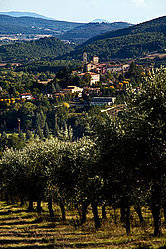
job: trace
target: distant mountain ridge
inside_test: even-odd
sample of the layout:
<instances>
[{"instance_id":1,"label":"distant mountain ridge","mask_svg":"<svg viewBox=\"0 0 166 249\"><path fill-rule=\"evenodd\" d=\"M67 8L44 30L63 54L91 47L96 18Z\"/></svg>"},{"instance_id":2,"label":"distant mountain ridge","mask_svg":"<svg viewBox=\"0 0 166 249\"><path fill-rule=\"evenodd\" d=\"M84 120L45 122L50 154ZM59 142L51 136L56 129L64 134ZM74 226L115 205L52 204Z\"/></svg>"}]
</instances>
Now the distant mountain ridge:
<instances>
[{"instance_id":1,"label":"distant mountain ridge","mask_svg":"<svg viewBox=\"0 0 166 249\"><path fill-rule=\"evenodd\" d=\"M95 36L96 36L108 31L120 29L129 27L131 24L124 22L118 22L110 23L104 22L98 23L100 22L90 23L79 23L62 21L54 20L50 20L42 18L42 16L35 13L23 12L8 12L12 15L20 15L20 17L16 17L2 14L0 14L0 34L7 35L14 35L18 34L25 35L50 35L58 38L62 40L66 40L78 44L80 44ZM35 17L23 16L27 14L36 16Z\"/></svg>"},{"instance_id":2,"label":"distant mountain ridge","mask_svg":"<svg viewBox=\"0 0 166 249\"><path fill-rule=\"evenodd\" d=\"M102 22L106 23L110 23L110 22L104 19L95 19L89 22L92 23L104 23Z\"/></svg>"},{"instance_id":3,"label":"distant mountain ridge","mask_svg":"<svg viewBox=\"0 0 166 249\"><path fill-rule=\"evenodd\" d=\"M37 18L41 18L51 20L55 20L54 18L50 18L36 13L30 12L13 11L8 11L10 12L0 12L0 15L6 15L16 17L25 17L25 16Z\"/></svg>"},{"instance_id":4,"label":"distant mountain ridge","mask_svg":"<svg viewBox=\"0 0 166 249\"><path fill-rule=\"evenodd\" d=\"M19 33L26 34L50 34L54 35L58 34L62 34L67 31L78 26L83 25L83 23L68 22L64 21L50 20L39 18L25 16L21 17L15 17L7 15L0 15L0 34L15 34Z\"/></svg>"}]
</instances>

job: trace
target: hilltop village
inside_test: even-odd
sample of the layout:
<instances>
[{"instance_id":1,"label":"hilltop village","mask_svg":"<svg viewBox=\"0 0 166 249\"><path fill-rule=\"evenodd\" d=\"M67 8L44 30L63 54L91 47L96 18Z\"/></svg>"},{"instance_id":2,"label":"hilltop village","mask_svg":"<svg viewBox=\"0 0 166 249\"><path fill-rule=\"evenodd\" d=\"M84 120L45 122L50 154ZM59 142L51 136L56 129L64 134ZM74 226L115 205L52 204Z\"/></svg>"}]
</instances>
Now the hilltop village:
<instances>
[{"instance_id":1,"label":"hilltop village","mask_svg":"<svg viewBox=\"0 0 166 249\"><path fill-rule=\"evenodd\" d=\"M87 53L84 53L82 65L75 70L67 70L63 69L56 73L58 74L40 73L36 75L30 75L36 83L36 88L41 88L41 92L46 97L50 99L56 99L57 102L67 101L70 106L99 106L104 107L116 104L123 104L126 90L131 84L138 88L140 78L150 73L150 67L143 68L143 66L139 66L131 62L127 64L123 64L115 61L109 62L100 62L98 56L93 56L93 60L89 62ZM9 71L3 75L3 69L7 64L3 63L0 64L2 73L1 80L2 83L0 89L0 103L6 103L9 105L19 101L34 101L39 92L27 88L27 92L23 92L23 88L17 91L18 85L11 84L11 86L3 87L6 79L8 82L8 76ZM13 63L11 64L10 79L14 73L22 64ZM9 92L6 90L10 89Z\"/></svg>"},{"instance_id":2,"label":"hilltop village","mask_svg":"<svg viewBox=\"0 0 166 249\"><path fill-rule=\"evenodd\" d=\"M55 90L54 93L49 93L46 95L50 98L56 97L57 99L68 98L73 100L69 101L72 106L77 105L81 103L85 106L99 106L104 109L107 106L119 104L123 104L125 99L126 89L131 86L134 86L137 91L139 87L139 82L143 76L150 75L151 67L144 67L141 65L137 65L131 61L127 64L114 61L110 62L100 62L98 56L93 56L92 61L88 62L88 54L84 52L83 57L83 61L82 65L79 69L72 71L68 74L67 71L68 79L63 71L63 78L67 80L61 84L62 88L57 90L59 83L54 81ZM47 82L43 82L44 84Z\"/></svg>"},{"instance_id":3,"label":"hilltop village","mask_svg":"<svg viewBox=\"0 0 166 249\"><path fill-rule=\"evenodd\" d=\"M152 68L149 66L136 65L132 60L127 63L121 63L117 61L105 62L101 62L99 57L94 55L90 62L87 53L83 53L83 60L81 64L67 66L61 66L62 61L57 66L39 64L35 64L34 69L30 63L29 67L20 63L6 64L4 63L0 64L0 89L1 131L8 131L12 132L18 130L18 117L21 121L21 127L23 131L31 130L34 133L37 128L36 122L38 113L44 114L44 125L40 126L42 130L47 123L49 128L53 132L55 110L60 110L57 115L57 121L58 126L63 127L65 121L73 126L73 122L85 113L86 113L93 107L97 108L102 112L107 112L115 117L122 111L126 97L126 89L132 87L135 91L139 91L139 85L143 78L151 74ZM69 121L67 113L73 118L72 122L67 122Z\"/></svg>"}]
</instances>

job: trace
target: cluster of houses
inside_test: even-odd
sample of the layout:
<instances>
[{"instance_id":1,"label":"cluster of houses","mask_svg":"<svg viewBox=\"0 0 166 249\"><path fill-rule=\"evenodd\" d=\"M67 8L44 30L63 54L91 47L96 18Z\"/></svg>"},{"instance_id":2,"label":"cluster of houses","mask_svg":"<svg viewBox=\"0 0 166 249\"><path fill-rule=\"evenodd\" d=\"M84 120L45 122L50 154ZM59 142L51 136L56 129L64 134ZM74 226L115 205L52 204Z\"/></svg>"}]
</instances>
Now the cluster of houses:
<instances>
[{"instance_id":1,"label":"cluster of houses","mask_svg":"<svg viewBox=\"0 0 166 249\"><path fill-rule=\"evenodd\" d=\"M114 73L115 72L119 72L123 73L127 72L130 66L130 64L111 64L110 62L102 63L99 62L99 57L97 56L93 56L93 60L90 62L88 62L87 58L87 54L86 51L83 55L83 68L84 72L92 72L98 74L104 74L108 72Z\"/></svg>"},{"instance_id":2,"label":"cluster of houses","mask_svg":"<svg viewBox=\"0 0 166 249\"><path fill-rule=\"evenodd\" d=\"M92 61L88 63L87 54L88 53L84 53L83 56L83 68L82 72L74 71L73 70L73 74L75 74L81 78L84 78L88 73L89 77L89 85L84 87L73 86L69 86L62 90L53 94L48 93L47 96L49 97L53 97L59 98L67 96L69 94L75 94L79 99L83 97L84 96L91 97L91 105L112 105L115 103L116 99L115 97L103 97L101 91L100 87L95 87L93 86L101 81L101 74L105 74L109 72L112 73L116 72L123 73L127 72L130 66L129 64L112 64L108 62L104 63L100 63L99 61L99 57L98 56L94 56ZM18 98L9 98L1 95L0 97L0 101L2 102L4 101L8 103L8 104L15 103L16 100L20 100L29 101L33 100L35 98L29 93L23 93L25 94L21 94ZM51 80L52 79L45 81L39 81L38 79L38 83L40 83L44 85L47 85Z\"/></svg>"},{"instance_id":3,"label":"cluster of houses","mask_svg":"<svg viewBox=\"0 0 166 249\"><path fill-rule=\"evenodd\" d=\"M100 96L101 94L100 88L95 88L85 87L81 88L76 86L69 86L65 89L63 89L63 92L55 93L54 97L55 95L57 98L61 97L65 97L65 94L70 93L75 94L73 93L77 93L77 96L80 98L82 98L83 94L87 96L94 96L96 97L92 97L90 104L91 106L95 106L112 105L115 103L116 99L116 97L104 97Z\"/></svg>"},{"instance_id":4,"label":"cluster of houses","mask_svg":"<svg viewBox=\"0 0 166 249\"><path fill-rule=\"evenodd\" d=\"M109 72L113 73L116 72L123 73L127 72L130 66L129 64L120 64L100 63L99 61L99 57L94 55L93 60L94 61L88 62L87 57L87 53L83 53L83 72L73 71L73 73L81 78L83 78L88 74L90 75L89 80L90 78L89 86L81 87L83 88L76 86L68 86L67 88L63 89L59 92L54 94L54 96L58 98L61 97L65 97L65 95L70 93L73 94L77 94L78 98L82 98L82 96L88 96L92 97L91 100L91 105L112 105L115 103L116 99L115 97L103 97L101 91L102 90L98 87L94 87L95 84L100 82L101 78L100 76L101 74L105 74Z\"/></svg>"},{"instance_id":5,"label":"cluster of houses","mask_svg":"<svg viewBox=\"0 0 166 249\"><path fill-rule=\"evenodd\" d=\"M90 76L90 86L92 86L94 84L98 83L100 80L100 74L98 73L96 73L88 71L87 72L79 73L78 76L82 78L82 77L86 76L84 75L88 73Z\"/></svg>"},{"instance_id":6,"label":"cluster of houses","mask_svg":"<svg viewBox=\"0 0 166 249\"><path fill-rule=\"evenodd\" d=\"M4 96L7 94L5 93L1 93L0 96L0 102L5 102L9 104L12 104L16 102L17 101L22 100L24 101L33 100L35 99L32 94L28 93L27 93L20 94L20 96L16 98L13 97L11 98Z\"/></svg>"}]
</instances>

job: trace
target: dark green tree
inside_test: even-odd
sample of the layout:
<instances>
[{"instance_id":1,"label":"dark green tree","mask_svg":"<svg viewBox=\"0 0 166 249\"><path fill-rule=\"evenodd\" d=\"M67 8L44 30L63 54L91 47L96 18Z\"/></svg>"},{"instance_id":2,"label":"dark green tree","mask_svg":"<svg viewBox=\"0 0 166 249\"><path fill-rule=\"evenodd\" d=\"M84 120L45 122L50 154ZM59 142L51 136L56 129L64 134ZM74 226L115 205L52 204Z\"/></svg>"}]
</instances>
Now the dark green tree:
<instances>
[{"instance_id":1,"label":"dark green tree","mask_svg":"<svg viewBox=\"0 0 166 249\"><path fill-rule=\"evenodd\" d=\"M152 74L152 76L146 80L139 92L131 91L128 100L124 125L125 134L128 141L128 148L132 148L127 160L133 162L131 169L139 186L138 187L144 192L144 196L148 195L147 201L151 209L154 221L154 235L157 236L161 235L161 209L164 204L165 206L165 184L166 178L165 161L166 125L165 127L166 113L166 74L164 69L161 69Z\"/></svg>"},{"instance_id":2,"label":"dark green tree","mask_svg":"<svg viewBox=\"0 0 166 249\"><path fill-rule=\"evenodd\" d=\"M44 130L44 134L45 138L49 138L50 136L49 128L47 122L45 124Z\"/></svg>"},{"instance_id":3,"label":"dark green tree","mask_svg":"<svg viewBox=\"0 0 166 249\"><path fill-rule=\"evenodd\" d=\"M26 140L30 140L32 138L32 134L30 130L26 130Z\"/></svg>"},{"instance_id":4,"label":"dark green tree","mask_svg":"<svg viewBox=\"0 0 166 249\"><path fill-rule=\"evenodd\" d=\"M43 139L44 138L43 131L40 126L37 126L35 133L35 134L39 136L40 139Z\"/></svg>"}]
</instances>

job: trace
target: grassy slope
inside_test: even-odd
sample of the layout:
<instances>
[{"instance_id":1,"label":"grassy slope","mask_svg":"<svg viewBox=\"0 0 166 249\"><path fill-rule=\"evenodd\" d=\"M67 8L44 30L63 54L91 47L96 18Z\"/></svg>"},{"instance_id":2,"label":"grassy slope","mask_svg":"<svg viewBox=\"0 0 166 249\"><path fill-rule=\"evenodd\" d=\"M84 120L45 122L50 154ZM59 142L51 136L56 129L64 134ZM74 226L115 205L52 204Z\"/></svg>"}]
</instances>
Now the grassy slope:
<instances>
[{"instance_id":1,"label":"grassy slope","mask_svg":"<svg viewBox=\"0 0 166 249\"><path fill-rule=\"evenodd\" d=\"M132 210L132 232L131 236L126 236L125 229L121 224L115 224L113 220L114 213L113 210L109 210L108 221L103 222L102 228L97 231L94 230L91 211L89 211L87 223L82 227L76 228L78 213L75 211L67 211L67 221L63 223L60 219L60 210L56 206L56 216L57 220L54 222L49 221L48 214L46 211L46 205L43 204L43 210L42 216L38 216L34 213L27 213L25 207L21 208L16 206L7 205L1 202L0 205L0 242L1 248L10 248L14 249L19 248L33 249L40 248L89 248L98 248L102 249L106 248L117 249L122 249L137 248L140 246L148 246L155 249L165 245L165 237L155 238L151 235L152 231L151 222L151 217L149 212L144 213L144 217L146 220L146 225L143 230L139 226L139 224L134 212ZM116 213L116 221L119 221L118 213Z\"/></svg>"}]
</instances>

